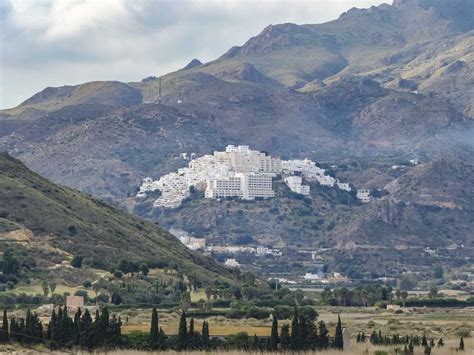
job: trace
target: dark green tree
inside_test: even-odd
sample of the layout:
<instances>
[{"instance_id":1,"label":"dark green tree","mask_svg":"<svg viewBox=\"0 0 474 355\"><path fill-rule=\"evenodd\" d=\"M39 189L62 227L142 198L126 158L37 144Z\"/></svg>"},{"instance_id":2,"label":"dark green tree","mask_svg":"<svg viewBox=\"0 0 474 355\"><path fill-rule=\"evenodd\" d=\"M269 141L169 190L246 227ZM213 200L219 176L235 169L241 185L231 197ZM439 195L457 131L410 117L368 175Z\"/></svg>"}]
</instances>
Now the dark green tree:
<instances>
[{"instance_id":1,"label":"dark green tree","mask_svg":"<svg viewBox=\"0 0 474 355\"><path fill-rule=\"evenodd\" d=\"M9 247L4 250L3 255L3 274L17 274L19 271L20 266L20 262L16 254L14 249Z\"/></svg>"},{"instance_id":2,"label":"dark green tree","mask_svg":"<svg viewBox=\"0 0 474 355\"><path fill-rule=\"evenodd\" d=\"M458 349L462 351L466 350L465 349L465 347L463 337L461 337L459 345L459 348Z\"/></svg>"},{"instance_id":3,"label":"dark green tree","mask_svg":"<svg viewBox=\"0 0 474 355\"><path fill-rule=\"evenodd\" d=\"M158 315L157 310L155 306L152 311L151 325L150 332L150 345L152 349L157 349L159 344L158 342L159 336L159 335Z\"/></svg>"},{"instance_id":4,"label":"dark green tree","mask_svg":"<svg viewBox=\"0 0 474 355\"><path fill-rule=\"evenodd\" d=\"M0 342L8 342L9 340L9 330L7 313L7 309L5 307L3 314L3 318L2 327L0 330Z\"/></svg>"},{"instance_id":5,"label":"dark green tree","mask_svg":"<svg viewBox=\"0 0 474 355\"><path fill-rule=\"evenodd\" d=\"M187 324L185 312L182 312L179 323L178 336L178 350L182 350L186 349L187 345Z\"/></svg>"},{"instance_id":6,"label":"dark green tree","mask_svg":"<svg viewBox=\"0 0 474 355\"><path fill-rule=\"evenodd\" d=\"M337 349L343 349L344 347L343 340L343 336L342 323L340 317L340 315L338 315L338 321L336 326L334 342L334 347Z\"/></svg>"},{"instance_id":7,"label":"dark green tree","mask_svg":"<svg viewBox=\"0 0 474 355\"><path fill-rule=\"evenodd\" d=\"M327 348L329 345L329 333L325 324L324 321L321 320L318 324L319 325L318 340L318 347L319 347L323 349Z\"/></svg>"},{"instance_id":8,"label":"dark green tree","mask_svg":"<svg viewBox=\"0 0 474 355\"><path fill-rule=\"evenodd\" d=\"M195 349L197 346L198 345L196 339L196 333L194 329L194 320L195 319L191 318L189 326L188 334L188 338L189 346L191 349Z\"/></svg>"},{"instance_id":9,"label":"dark green tree","mask_svg":"<svg viewBox=\"0 0 474 355\"><path fill-rule=\"evenodd\" d=\"M294 350L299 350L301 345L301 340L299 322L299 318L297 308L295 307L293 319L291 325L291 349Z\"/></svg>"},{"instance_id":10,"label":"dark green tree","mask_svg":"<svg viewBox=\"0 0 474 355\"><path fill-rule=\"evenodd\" d=\"M282 326L280 337L281 345L284 349L288 349L290 347L291 343L290 330L289 325L286 324Z\"/></svg>"},{"instance_id":11,"label":"dark green tree","mask_svg":"<svg viewBox=\"0 0 474 355\"><path fill-rule=\"evenodd\" d=\"M273 351L277 350L278 342L279 342L278 335L278 323L277 318L273 313L272 320L272 324L270 342L270 350Z\"/></svg>"},{"instance_id":12,"label":"dark green tree","mask_svg":"<svg viewBox=\"0 0 474 355\"><path fill-rule=\"evenodd\" d=\"M203 346L205 350L209 349L210 345L209 330L209 326L207 322L205 320L202 325L202 336Z\"/></svg>"}]
</instances>

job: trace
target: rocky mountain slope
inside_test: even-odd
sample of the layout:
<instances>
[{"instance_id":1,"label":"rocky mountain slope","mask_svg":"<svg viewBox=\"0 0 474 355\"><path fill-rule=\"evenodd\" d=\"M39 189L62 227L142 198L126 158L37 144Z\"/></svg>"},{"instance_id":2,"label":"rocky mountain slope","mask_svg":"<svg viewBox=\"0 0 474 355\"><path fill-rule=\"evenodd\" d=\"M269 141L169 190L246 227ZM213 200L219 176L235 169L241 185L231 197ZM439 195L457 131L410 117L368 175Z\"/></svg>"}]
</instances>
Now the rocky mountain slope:
<instances>
[{"instance_id":1,"label":"rocky mountain slope","mask_svg":"<svg viewBox=\"0 0 474 355\"><path fill-rule=\"evenodd\" d=\"M152 212L132 199L142 178L148 176L156 178L188 163L179 157L180 152L207 154L228 144L245 144L284 158L307 158L350 168L336 172L347 181L354 182L357 188L387 189L390 193L373 204L346 209L336 203L338 196L315 197L312 207L285 197L290 209L273 214L263 211L277 241L291 240L290 235L304 236L306 244L336 247L331 263L334 268L344 268L347 260L364 268L363 260L377 260L368 251L367 244L404 246L408 240L422 241L419 248L453 239L455 244L467 243L466 232L474 226L468 213L472 208L472 200L462 201L468 188L474 186L468 174L452 183L447 171L472 169L474 125L474 21L470 0L396 0L392 5L350 10L331 22L314 25L285 24L269 26L242 46L232 48L220 58L206 64L194 59L184 68L159 79L152 77L134 83L100 82L46 89L14 108L0 112L0 148L25 162L31 169L52 180L115 203L169 226L174 223L193 230L205 229L205 234L222 234L229 222L242 223L233 212L244 208L238 204L192 201L180 211ZM246 206L245 227L231 235L251 233L255 222L253 207ZM424 165L393 171L391 166L421 156ZM387 251L391 271L398 272L403 252L391 260ZM324 220L316 236L309 232L320 219ZM265 202L266 207L273 210L275 202ZM386 234L394 244L379 238ZM159 98L160 79L163 93ZM291 212L293 207L304 214Z\"/></svg>"},{"instance_id":2,"label":"rocky mountain slope","mask_svg":"<svg viewBox=\"0 0 474 355\"><path fill-rule=\"evenodd\" d=\"M72 189L54 184L27 169L22 163L1 152L0 158L0 246L3 250L7 245L22 246L28 250L29 257L36 262L36 272L54 272L54 265L60 264L64 261L70 262L74 256L81 256L88 259L91 266L97 269L110 270L117 267L119 261L123 259L165 267L176 265L185 273L197 273L203 282L219 278L228 280L234 277L231 272L209 258L190 252L174 237L154 224L144 221Z\"/></svg>"}]
</instances>

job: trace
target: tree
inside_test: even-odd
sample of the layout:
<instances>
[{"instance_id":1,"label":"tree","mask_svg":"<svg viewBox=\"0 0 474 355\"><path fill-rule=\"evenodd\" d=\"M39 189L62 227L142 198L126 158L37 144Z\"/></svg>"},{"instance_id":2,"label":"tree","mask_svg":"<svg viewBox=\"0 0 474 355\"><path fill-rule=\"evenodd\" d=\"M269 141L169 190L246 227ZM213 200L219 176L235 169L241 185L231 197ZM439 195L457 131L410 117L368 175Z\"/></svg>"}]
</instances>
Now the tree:
<instances>
[{"instance_id":1,"label":"tree","mask_svg":"<svg viewBox=\"0 0 474 355\"><path fill-rule=\"evenodd\" d=\"M213 292L212 293L212 289L208 287L206 287L205 290L205 294L208 302L209 302Z\"/></svg>"},{"instance_id":2,"label":"tree","mask_svg":"<svg viewBox=\"0 0 474 355\"><path fill-rule=\"evenodd\" d=\"M83 257L81 256L75 255L77 256L74 256L71 262L71 266L73 266L75 268L80 268L82 267Z\"/></svg>"},{"instance_id":3,"label":"tree","mask_svg":"<svg viewBox=\"0 0 474 355\"><path fill-rule=\"evenodd\" d=\"M442 265L438 264L434 267L434 271L433 273L435 278L438 279L442 279L444 275L444 271Z\"/></svg>"},{"instance_id":4,"label":"tree","mask_svg":"<svg viewBox=\"0 0 474 355\"><path fill-rule=\"evenodd\" d=\"M436 287L432 287L431 289L430 287L429 293L428 295L430 299L433 299L437 297L438 293L438 289Z\"/></svg>"},{"instance_id":5,"label":"tree","mask_svg":"<svg viewBox=\"0 0 474 355\"><path fill-rule=\"evenodd\" d=\"M49 283L49 287L51 291L51 295L53 295L56 289L57 285L55 281L53 280L52 279Z\"/></svg>"},{"instance_id":6,"label":"tree","mask_svg":"<svg viewBox=\"0 0 474 355\"><path fill-rule=\"evenodd\" d=\"M19 271L20 266L20 262L13 248L6 248L3 253L3 274L11 274L13 275L18 273Z\"/></svg>"},{"instance_id":7,"label":"tree","mask_svg":"<svg viewBox=\"0 0 474 355\"><path fill-rule=\"evenodd\" d=\"M147 276L149 272L149 268L147 264L146 263L142 263L142 265L141 263L139 269L143 274L143 275Z\"/></svg>"},{"instance_id":8,"label":"tree","mask_svg":"<svg viewBox=\"0 0 474 355\"><path fill-rule=\"evenodd\" d=\"M440 338L437 343L437 346L440 347L444 346L444 342L442 338Z\"/></svg>"},{"instance_id":9,"label":"tree","mask_svg":"<svg viewBox=\"0 0 474 355\"><path fill-rule=\"evenodd\" d=\"M209 331L209 327L207 322L205 320L202 325L202 336L203 346L205 350L209 349L210 344Z\"/></svg>"},{"instance_id":10,"label":"tree","mask_svg":"<svg viewBox=\"0 0 474 355\"><path fill-rule=\"evenodd\" d=\"M47 297L49 293L49 285L47 281L43 281L41 285L42 287L44 296Z\"/></svg>"},{"instance_id":11,"label":"tree","mask_svg":"<svg viewBox=\"0 0 474 355\"><path fill-rule=\"evenodd\" d=\"M158 315L156 307L154 307L152 311L151 325L150 332L150 344L152 349L156 349L158 346L159 329L158 322Z\"/></svg>"},{"instance_id":12,"label":"tree","mask_svg":"<svg viewBox=\"0 0 474 355\"><path fill-rule=\"evenodd\" d=\"M187 328L186 317L185 312L182 312L179 323L178 338L178 350L182 350L186 349L187 345Z\"/></svg>"},{"instance_id":13,"label":"tree","mask_svg":"<svg viewBox=\"0 0 474 355\"><path fill-rule=\"evenodd\" d=\"M319 347L325 349L323 348L327 348L329 345L329 333L325 324L324 321L321 320L319 323L319 327L318 342Z\"/></svg>"},{"instance_id":14,"label":"tree","mask_svg":"<svg viewBox=\"0 0 474 355\"><path fill-rule=\"evenodd\" d=\"M196 342L196 334L194 328L194 320L195 319L191 318L189 326L188 334L188 338L189 344L191 349L195 349L197 345Z\"/></svg>"},{"instance_id":15,"label":"tree","mask_svg":"<svg viewBox=\"0 0 474 355\"><path fill-rule=\"evenodd\" d=\"M297 350L299 349L301 345L301 341L299 323L297 308L295 307L293 319L291 325L291 349L293 350Z\"/></svg>"},{"instance_id":16,"label":"tree","mask_svg":"<svg viewBox=\"0 0 474 355\"><path fill-rule=\"evenodd\" d=\"M284 349L288 349L290 347L291 341L290 333L290 329L288 324L286 324L282 326L280 337L281 343L281 344Z\"/></svg>"},{"instance_id":17,"label":"tree","mask_svg":"<svg viewBox=\"0 0 474 355\"><path fill-rule=\"evenodd\" d=\"M277 318L273 313L272 318L272 324L270 342L270 350L274 351L277 350L278 342L278 323Z\"/></svg>"},{"instance_id":18,"label":"tree","mask_svg":"<svg viewBox=\"0 0 474 355\"><path fill-rule=\"evenodd\" d=\"M459 345L459 348L458 349L462 351L466 350L465 349L465 347L463 337L461 337Z\"/></svg>"},{"instance_id":19,"label":"tree","mask_svg":"<svg viewBox=\"0 0 474 355\"><path fill-rule=\"evenodd\" d=\"M405 307L406 301L408 297L408 293L407 291L403 291L402 293L401 291L401 296L403 304L403 307Z\"/></svg>"},{"instance_id":20,"label":"tree","mask_svg":"<svg viewBox=\"0 0 474 355\"><path fill-rule=\"evenodd\" d=\"M297 289L294 294L295 294L295 300L298 306L299 305L300 305L302 301L304 298L304 293L301 289Z\"/></svg>"},{"instance_id":21,"label":"tree","mask_svg":"<svg viewBox=\"0 0 474 355\"><path fill-rule=\"evenodd\" d=\"M338 321L336 326L334 342L334 347L337 349L343 349L344 347L343 342L343 338L342 323L340 317L340 315L338 315Z\"/></svg>"},{"instance_id":22,"label":"tree","mask_svg":"<svg viewBox=\"0 0 474 355\"><path fill-rule=\"evenodd\" d=\"M0 342L8 342L9 340L9 330L8 323L7 310L5 307L3 314L3 320L2 327L0 330Z\"/></svg>"}]
</instances>

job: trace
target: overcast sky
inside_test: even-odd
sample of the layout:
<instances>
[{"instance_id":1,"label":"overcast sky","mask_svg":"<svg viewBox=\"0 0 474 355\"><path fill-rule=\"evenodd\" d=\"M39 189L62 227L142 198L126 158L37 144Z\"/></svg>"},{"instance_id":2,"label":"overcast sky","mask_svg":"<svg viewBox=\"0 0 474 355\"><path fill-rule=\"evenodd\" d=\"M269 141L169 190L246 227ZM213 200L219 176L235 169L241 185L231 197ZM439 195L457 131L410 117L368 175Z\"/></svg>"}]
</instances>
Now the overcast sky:
<instances>
[{"instance_id":1,"label":"overcast sky","mask_svg":"<svg viewBox=\"0 0 474 355\"><path fill-rule=\"evenodd\" d=\"M288 22L300 24L325 22L336 18L343 12L353 7L363 8L391 1L369 0L301 0L246 1L230 0L224 1L130 0L0 0L0 108L14 107L45 87L79 83L96 80L138 81L147 76L153 75L158 76L185 66L193 57L205 62L217 58L234 45L242 45L248 38L257 34L267 25Z\"/></svg>"}]
</instances>

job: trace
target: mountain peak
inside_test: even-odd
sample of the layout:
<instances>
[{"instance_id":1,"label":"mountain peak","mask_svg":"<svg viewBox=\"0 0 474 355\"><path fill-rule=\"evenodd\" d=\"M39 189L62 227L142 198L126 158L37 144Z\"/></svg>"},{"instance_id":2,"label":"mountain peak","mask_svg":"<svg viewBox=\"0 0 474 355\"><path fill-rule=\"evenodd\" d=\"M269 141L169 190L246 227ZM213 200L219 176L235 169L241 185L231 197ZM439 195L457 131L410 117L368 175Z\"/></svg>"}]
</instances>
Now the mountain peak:
<instances>
[{"instance_id":1,"label":"mountain peak","mask_svg":"<svg viewBox=\"0 0 474 355\"><path fill-rule=\"evenodd\" d=\"M201 61L195 58L193 60L186 65L183 69L186 70L194 68L203 64Z\"/></svg>"}]
</instances>

